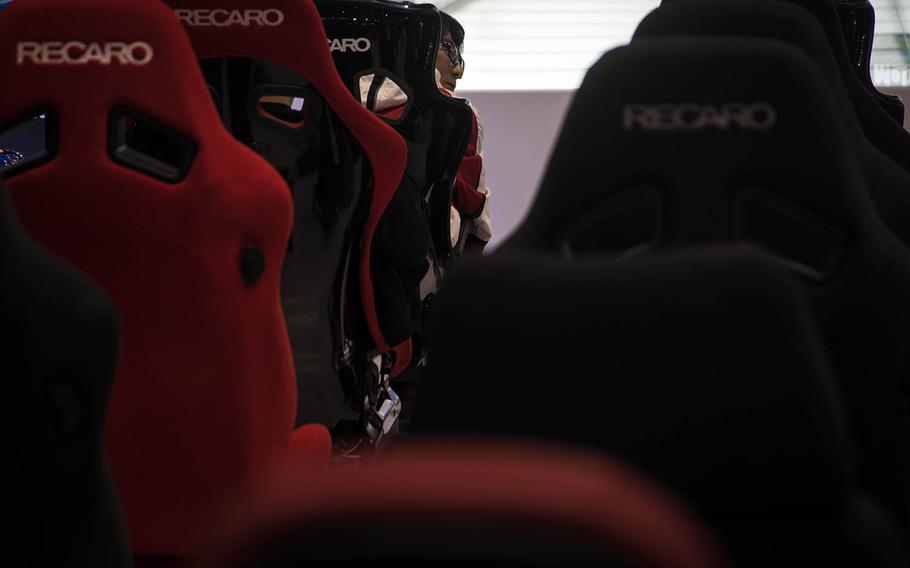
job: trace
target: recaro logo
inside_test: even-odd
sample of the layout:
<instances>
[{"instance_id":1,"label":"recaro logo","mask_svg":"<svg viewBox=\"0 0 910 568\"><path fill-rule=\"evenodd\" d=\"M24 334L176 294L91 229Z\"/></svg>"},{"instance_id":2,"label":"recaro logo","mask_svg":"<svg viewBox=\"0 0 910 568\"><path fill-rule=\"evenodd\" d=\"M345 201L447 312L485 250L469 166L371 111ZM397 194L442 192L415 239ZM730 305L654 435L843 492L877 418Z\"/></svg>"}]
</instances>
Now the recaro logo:
<instances>
[{"instance_id":1,"label":"recaro logo","mask_svg":"<svg viewBox=\"0 0 910 568\"><path fill-rule=\"evenodd\" d=\"M70 41L21 41L17 43L17 65L24 65L28 63L39 65L87 65L91 63L110 65L117 63L124 65L145 66L154 59L154 51L151 45L141 41L129 43L123 42L87 42L72 40Z\"/></svg>"},{"instance_id":2,"label":"recaro logo","mask_svg":"<svg viewBox=\"0 0 910 568\"><path fill-rule=\"evenodd\" d=\"M328 39L329 47L332 52L341 52L346 53L350 51L361 53L369 51L372 47L371 39L364 37L358 38L344 38Z\"/></svg>"},{"instance_id":3,"label":"recaro logo","mask_svg":"<svg viewBox=\"0 0 910 568\"><path fill-rule=\"evenodd\" d=\"M281 25L285 19L284 13L277 9L250 9L242 10L236 9L232 10L222 9L174 9L175 14L185 25L195 27L223 27L238 26L249 27L253 26L274 27Z\"/></svg>"},{"instance_id":4,"label":"recaro logo","mask_svg":"<svg viewBox=\"0 0 910 568\"><path fill-rule=\"evenodd\" d=\"M748 130L769 130L777 124L777 113L775 108L767 103L728 103L719 105L690 103L674 104L628 104L623 107L623 124L625 130L701 130L710 129L727 130L733 128Z\"/></svg>"}]
</instances>

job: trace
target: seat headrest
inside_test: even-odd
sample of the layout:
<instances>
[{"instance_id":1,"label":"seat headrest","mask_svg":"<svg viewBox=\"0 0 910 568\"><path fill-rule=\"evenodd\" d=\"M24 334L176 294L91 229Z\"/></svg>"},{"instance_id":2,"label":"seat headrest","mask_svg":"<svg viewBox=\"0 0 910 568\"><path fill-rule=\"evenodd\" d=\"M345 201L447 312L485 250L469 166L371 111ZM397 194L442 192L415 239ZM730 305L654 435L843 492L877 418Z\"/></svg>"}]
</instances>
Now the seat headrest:
<instances>
[{"instance_id":1,"label":"seat headrest","mask_svg":"<svg viewBox=\"0 0 910 568\"><path fill-rule=\"evenodd\" d=\"M375 178L382 181L393 178L396 186L404 169L407 150L403 140L387 125L364 108L345 87L338 74L329 50L328 40L319 14L311 0L277 0L266 2L258 0L166 0L188 32L199 59L218 57L245 57L271 62L290 69L315 87L359 141L370 158Z\"/></svg>"},{"instance_id":2,"label":"seat headrest","mask_svg":"<svg viewBox=\"0 0 910 568\"><path fill-rule=\"evenodd\" d=\"M783 3L792 4L800 7L812 14L821 26L827 36L830 48L838 61L849 67L850 61L847 51L846 43L833 0L776 0L770 3ZM687 2L691 0L661 0L661 7L682 2ZM729 2L725 0L716 2L717 6L726 3L736 5L737 1ZM751 4L752 0L743 0Z\"/></svg>"},{"instance_id":3,"label":"seat headrest","mask_svg":"<svg viewBox=\"0 0 910 568\"><path fill-rule=\"evenodd\" d=\"M258 565L266 558L280 558L289 565L305 561L309 565L351 565L365 561L397 562L401 566L425 566L428 560L435 566L573 566L626 565L664 567L719 566L719 556L709 536L674 498L616 461L560 447L537 444L476 444L459 442L398 447L389 458L319 476L309 472L286 473L237 505L227 516L226 529L214 540L220 567Z\"/></svg>"},{"instance_id":4,"label":"seat headrest","mask_svg":"<svg viewBox=\"0 0 910 568\"><path fill-rule=\"evenodd\" d=\"M764 249L814 278L830 278L842 260L846 229L873 218L874 210L822 75L803 51L781 42L759 39L718 39L688 38L645 40L608 52L590 69L568 113L535 202L527 218L505 247L550 246L574 253L592 250L625 255L659 244L737 239L764 243ZM664 211L672 211L671 222L665 222Z\"/></svg>"},{"instance_id":5,"label":"seat headrest","mask_svg":"<svg viewBox=\"0 0 910 568\"><path fill-rule=\"evenodd\" d=\"M319 15L311 0L272 0L266 3L259 0L166 0L189 33L198 58L242 57L262 60L286 67L310 83L320 94L354 136L368 157L373 175L374 187L363 235L360 268L361 298L366 316L366 323L375 345L384 352L391 349L382 332L376 316L376 302L370 279L370 256L373 234L403 175L407 159L407 147L403 139L389 126L362 106L345 87L338 74L331 56L327 37ZM403 368L405 357L399 356L397 366Z\"/></svg>"},{"instance_id":6,"label":"seat headrest","mask_svg":"<svg viewBox=\"0 0 910 568\"><path fill-rule=\"evenodd\" d=\"M824 31L819 21L797 3L784 1L744 0L729 2L714 0L663 1L660 7L652 11L640 21L632 40L670 35L679 36L732 36L776 39L796 45L808 52L816 62L836 61ZM836 66L830 71L835 73L839 70Z\"/></svg>"},{"instance_id":7,"label":"seat headrest","mask_svg":"<svg viewBox=\"0 0 910 568\"><path fill-rule=\"evenodd\" d=\"M885 224L905 243L910 242L910 197L905 188L910 182L908 171L899 164L910 163L910 137L885 116L880 105L863 86L852 69L846 68L847 76L842 74L818 20L797 4L789 2L758 0L742 0L734 2L719 2L715 0L666 2L643 19L635 33L633 42L650 38L683 38L697 36L730 37L750 37L779 40L800 47L812 58L827 81L828 92L838 109L850 143L855 147L874 202Z\"/></svg>"},{"instance_id":8,"label":"seat headrest","mask_svg":"<svg viewBox=\"0 0 910 568\"><path fill-rule=\"evenodd\" d=\"M349 107L349 101L356 103L339 80L329 50L328 43L320 17L311 0L278 0L267 2L256 0L166 0L188 32L199 59L215 57L249 57L282 65L294 71L314 86L336 111L343 115Z\"/></svg>"},{"instance_id":9,"label":"seat headrest","mask_svg":"<svg viewBox=\"0 0 910 568\"><path fill-rule=\"evenodd\" d=\"M733 248L717 248L614 262L591 258L570 263L547 256L501 256L459 266L439 296L439 328L429 349L431 360L415 408L412 430L421 434L521 435L569 441L609 450L660 478L708 512L796 510L839 502L848 481L850 450L837 390L810 312L784 270L756 256ZM479 324L488 340L475 339Z\"/></svg>"},{"instance_id":10,"label":"seat headrest","mask_svg":"<svg viewBox=\"0 0 910 568\"><path fill-rule=\"evenodd\" d=\"M881 103L893 109L895 103L886 96L880 100L875 100L879 93L871 86L867 89L855 71L843 46L843 38L838 35L840 28L826 35L826 26L839 25L826 2L748 0L728 1L706 0L665 0L660 7L644 18L635 32L635 39L662 36L747 36L781 40L803 48L820 67L832 87L832 93L840 105L854 106L855 112L843 113L844 118L862 127L868 137L880 150L905 167L910 159L904 158L910 139L898 124L890 118Z\"/></svg>"},{"instance_id":11,"label":"seat headrest","mask_svg":"<svg viewBox=\"0 0 910 568\"><path fill-rule=\"evenodd\" d=\"M107 143L107 117L115 107L128 107L181 130L181 134L197 142L219 121L218 116L206 94L206 87L185 32L171 11L159 2L144 0L88 0L75 3L62 0L27 0L13 3L0 14L0 73L6 84L16 86L0 90L1 125L39 107L52 107L66 126L61 134L60 147L88 148Z\"/></svg>"},{"instance_id":12,"label":"seat headrest","mask_svg":"<svg viewBox=\"0 0 910 568\"><path fill-rule=\"evenodd\" d=\"M342 77L353 91L358 91L361 72L379 67L408 82L404 86L408 95L412 89L439 95L434 72L435 53L441 26L441 21L437 8L431 4L407 5L391 1L314 0L327 32L334 61ZM440 95L440 100L451 103L453 99ZM362 97L364 105L366 97Z\"/></svg>"},{"instance_id":13,"label":"seat headrest","mask_svg":"<svg viewBox=\"0 0 910 568\"><path fill-rule=\"evenodd\" d=\"M855 109L866 133L872 143L906 170L910 171L910 137L900 124L895 120L886 108L895 109L895 102L876 90L868 77L861 78L848 51L843 29L834 3L830 0L781 0L765 3L774 8L790 5L800 8L817 22L826 37L827 47L838 67L840 76L847 87ZM751 8L754 0L713 0L713 5L719 9ZM663 0L661 8L678 4L687 5L694 1L700 3L705 0ZM795 42L808 49L807 40ZM690 24L699 20L692 18Z\"/></svg>"}]
</instances>

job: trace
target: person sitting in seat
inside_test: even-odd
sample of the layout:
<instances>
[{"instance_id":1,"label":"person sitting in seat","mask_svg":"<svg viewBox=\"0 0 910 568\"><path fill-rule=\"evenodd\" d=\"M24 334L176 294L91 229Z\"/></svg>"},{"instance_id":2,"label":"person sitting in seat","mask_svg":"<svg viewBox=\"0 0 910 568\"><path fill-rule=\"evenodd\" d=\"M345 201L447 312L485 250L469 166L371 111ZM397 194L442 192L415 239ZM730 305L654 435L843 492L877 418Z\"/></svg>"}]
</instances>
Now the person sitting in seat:
<instances>
[{"instance_id":1,"label":"person sitting in seat","mask_svg":"<svg viewBox=\"0 0 910 568\"><path fill-rule=\"evenodd\" d=\"M483 160L483 128L479 120L476 107L467 101L474 113L472 124L471 136L458 172L453 190L453 208L452 223L453 243L464 241L465 252L481 252L493 235L488 203L491 190L486 184ZM436 73L441 92L454 98L457 81L463 76L465 65L462 55L464 46L465 30L453 16L441 11L442 25L441 39L436 60Z\"/></svg>"},{"instance_id":2,"label":"person sitting in seat","mask_svg":"<svg viewBox=\"0 0 910 568\"><path fill-rule=\"evenodd\" d=\"M488 204L490 189L486 184L483 160L483 128L479 121L476 107L468 101L473 113L470 139L457 174L453 190L450 224L453 247L462 248L467 252L481 252L492 236L492 230ZM464 61L462 55L465 32L460 23L447 13L440 12L442 20L441 35L435 66L436 81L441 93L454 99L457 82L464 74ZM378 92L370 109L392 121L401 117L408 100L407 94L395 82L386 82ZM368 89L373 75L369 75L360 80Z\"/></svg>"}]
</instances>

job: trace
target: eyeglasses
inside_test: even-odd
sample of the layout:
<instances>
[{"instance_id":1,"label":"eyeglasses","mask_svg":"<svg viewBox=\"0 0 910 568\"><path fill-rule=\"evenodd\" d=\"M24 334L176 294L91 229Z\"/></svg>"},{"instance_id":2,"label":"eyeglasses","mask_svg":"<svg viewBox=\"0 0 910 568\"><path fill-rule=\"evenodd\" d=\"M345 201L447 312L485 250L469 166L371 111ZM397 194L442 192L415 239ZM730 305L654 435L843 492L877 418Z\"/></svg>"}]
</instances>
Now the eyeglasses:
<instances>
[{"instance_id":1,"label":"eyeglasses","mask_svg":"<svg viewBox=\"0 0 910 568\"><path fill-rule=\"evenodd\" d=\"M457 46L452 41L446 40L442 40L440 43L439 49L445 51L453 66L459 66L464 67L464 60Z\"/></svg>"}]
</instances>

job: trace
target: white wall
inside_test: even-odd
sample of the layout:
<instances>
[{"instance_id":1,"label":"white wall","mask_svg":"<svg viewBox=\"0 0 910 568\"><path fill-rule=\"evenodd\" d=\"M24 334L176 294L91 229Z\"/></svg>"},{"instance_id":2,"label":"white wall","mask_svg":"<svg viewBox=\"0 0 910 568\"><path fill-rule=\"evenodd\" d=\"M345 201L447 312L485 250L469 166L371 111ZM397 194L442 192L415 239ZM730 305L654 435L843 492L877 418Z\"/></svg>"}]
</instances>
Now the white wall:
<instances>
[{"instance_id":1,"label":"white wall","mask_svg":"<svg viewBox=\"0 0 910 568\"><path fill-rule=\"evenodd\" d=\"M458 95L469 99L477 107L484 130L484 150L487 184L493 191L490 203L494 236L488 249L492 250L519 225L532 202L574 91L520 92L480 92L458 91Z\"/></svg>"}]
</instances>

